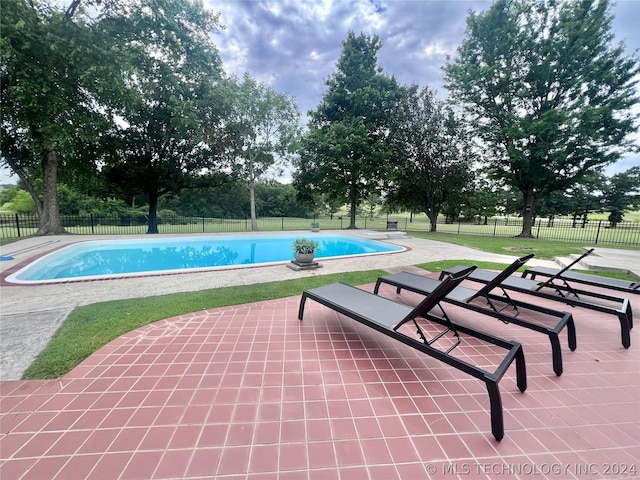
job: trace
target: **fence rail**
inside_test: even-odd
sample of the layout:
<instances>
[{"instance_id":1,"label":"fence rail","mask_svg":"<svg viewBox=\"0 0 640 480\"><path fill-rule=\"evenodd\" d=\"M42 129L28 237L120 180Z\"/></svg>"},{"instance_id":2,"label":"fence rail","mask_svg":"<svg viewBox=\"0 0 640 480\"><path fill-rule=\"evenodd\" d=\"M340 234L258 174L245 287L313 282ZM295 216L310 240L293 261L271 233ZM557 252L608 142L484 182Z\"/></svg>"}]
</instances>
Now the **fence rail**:
<instances>
[{"instance_id":1,"label":"fence rail","mask_svg":"<svg viewBox=\"0 0 640 480\"><path fill-rule=\"evenodd\" d=\"M626 246L640 246L640 222L621 222L614 228L609 228L609 221L575 222L569 219L538 219L532 230L533 235L540 239ZM91 215L84 216L64 215L60 217L63 226L69 233L81 235L110 235L145 234L147 230L147 218L143 215L113 216ZM240 219L172 216L161 216L158 221L159 233L234 233L251 231L251 220L246 218ZM452 223L438 222L436 231L447 233L492 236L517 236L522 230L522 219L515 217L496 217L482 224L460 221ZM429 231L429 222L423 218L413 219L407 216L391 215L382 217L358 217L357 227L375 230ZM37 215L19 214L0 214L0 238L20 238L36 234L38 227ZM258 219L258 231L286 231L310 229L312 219L286 217L267 217ZM322 229L333 230L347 229L349 222L347 217L334 216L313 219L320 223Z\"/></svg>"}]
</instances>

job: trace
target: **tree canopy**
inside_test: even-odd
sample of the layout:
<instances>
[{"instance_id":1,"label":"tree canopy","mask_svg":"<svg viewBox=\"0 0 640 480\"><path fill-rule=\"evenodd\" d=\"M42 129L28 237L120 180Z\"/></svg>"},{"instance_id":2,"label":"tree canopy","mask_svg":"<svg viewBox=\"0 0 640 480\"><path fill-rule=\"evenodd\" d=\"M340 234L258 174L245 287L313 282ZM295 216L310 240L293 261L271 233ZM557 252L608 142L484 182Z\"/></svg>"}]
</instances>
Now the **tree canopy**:
<instances>
[{"instance_id":1,"label":"tree canopy","mask_svg":"<svg viewBox=\"0 0 640 480\"><path fill-rule=\"evenodd\" d=\"M68 178L106 172L118 188L130 194L144 192L149 200L149 233L157 232L155 213L158 196L178 191L208 176L221 178L215 162L230 142L223 121L230 98L225 93L221 62L210 34L219 28L218 15L206 10L201 2L192 0L109 0L73 0L64 8L58 3L18 0L3 4L1 37L2 159L20 178L33 197L40 217L39 234L61 233L57 192L59 163ZM35 187L37 178L42 178L42 199ZM73 164L80 166L72 176Z\"/></svg>"},{"instance_id":2,"label":"tree canopy","mask_svg":"<svg viewBox=\"0 0 640 480\"><path fill-rule=\"evenodd\" d=\"M593 171L613 162L633 147L628 135L638 129L631 107L639 101L636 90L640 70L637 57L624 57L623 45L612 45L610 3L606 0L496 0L488 10L479 14L471 13L467 20L466 37L458 51L458 57L445 66L447 86L454 101L460 103L487 151L487 160L495 177L503 178L523 195L523 229L520 236L530 236L537 199L568 188Z\"/></svg>"},{"instance_id":3,"label":"tree canopy","mask_svg":"<svg viewBox=\"0 0 640 480\"><path fill-rule=\"evenodd\" d=\"M324 194L329 202L336 200L348 205L350 210L350 223L348 228L356 228L356 214L359 203L373 193L380 191L386 184L391 170L392 152L389 145L390 117L400 97L401 90L395 79L382 73L382 69L377 66L377 53L382 45L379 38L349 32L347 39L342 43L342 51L336 67L337 71L326 80L327 89L318 107L309 114L308 131L304 139L295 179L296 185L301 195Z\"/></svg>"},{"instance_id":4,"label":"tree canopy","mask_svg":"<svg viewBox=\"0 0 640 480\"><path fill-rule=\"evenodd\" d=\"M201 185L197 182L208 169L217 174L216 162L220 162L221 136L223 119L229 111L221 61L215 47L209 38L210 32L218 28L218 16L204 9L200 3L165 1L150 3L147 7L134 10L125 16L113 18L109 27L129 59L122 64L127 89L120 112L120 125L112 131L107 143L104 170L112 184L129 194L146 193L149 202L148 233L158 233L156 217L159 197L166 194L177 194L181 189Z\"/></svg>"},{"instance_id":5,"label":"tree canopy","mask_svg":"<svg viewBox=\"0 0 640 480\"><path fill-rule=\"evenodd\" d=\"M16 0L2 4L2 27L0 39L0 52L2 59L0 70L0 92L2 103L1 138L2 160L19 176L33 197L40 217L39 234L60 233L65 232L60 223L56 190L59 161L71 162L87 143L111 125L109 96L121 86L117 65L117 50L111 47L111 41L79 5L79 1L72 2L64 12L45 3ZM34 185L37 178L43 179L43 196L40 197Z\"/></svg>"},{"instance_id":6,"label":"tree canopy","mask_svg":"<svg viewBox=\"0 0 640 480\"><path fill-rule=\"evenodd\" d=\"M397 159L394 177L386 202L407 209L413 212L424 212L430 220L430 231L436 231L436 222L443 206L447 203L459 206L465 201L463 192L470 182L472 165L470 151L470 143L466 137L464 129L454 116L453 112L435 97L435 93L426 87L419 91L417 87L412 87L407 93L394 135L394 150Z\"/></svg>"},{"instance_id":7,"label":"tree canopy","mask_svg":"<svg viewBox=\"0 0 640 480\"><path fill-rule=\"evenodd\" d=\"M250 210L252 230L257 230L255 187L258 180L271 170L277 172L287 165L297 146L300 116L297 105L293 98L253 79L249 74L244 74L242 81L237 82L234 94L233 107L225 120L234 125L236 137L235 148L230 152L231 170L248 185L250 196Z\"/></svg>"}]
</instances>

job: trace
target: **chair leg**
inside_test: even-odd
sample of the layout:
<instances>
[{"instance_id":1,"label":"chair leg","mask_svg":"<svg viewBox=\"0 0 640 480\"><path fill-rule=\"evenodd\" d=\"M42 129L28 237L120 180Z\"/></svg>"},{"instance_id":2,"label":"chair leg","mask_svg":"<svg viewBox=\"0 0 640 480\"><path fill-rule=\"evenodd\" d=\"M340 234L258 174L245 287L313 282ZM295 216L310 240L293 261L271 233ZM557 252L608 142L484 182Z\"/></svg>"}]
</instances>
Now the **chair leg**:
<instances>
[{"instance_id":1,"label":"chair leg","mask_svg":"<svg viewBox=\"0 0 640 480\"><path fill-rule=\"evenodd\" d=\"M575 351L577 347L577 341L575 323L572 316L568 321L566 325L567 329L568 340L568 344L571 351Z\"/></svg>"},{"instance_id":2,"label":"chair leg","mask_svg":"<svg viewBox=\"0 0 640 480\"><path fill-rule=\"evenodd\" d=\"M554 332L549 332L549 338L551 343L552 351L552 357L553 369L557 376L561 376L563 372L563 368L562 355L560 341L558 335Z\"/></svg>"},{"instance_id":3,"label":"chair leg","mask_svg":"<svg viewBox=\"0 0 640 480\"><path fill-rule=\"evenodd\" d=\"M626 313L620 312L617 315L620 322L621 328L621 339L623 347L627 350L630 346L630 326L629 317Z\"/></svg>"},{"instance_id":4,"label":"chair leg","mask_svg":"<svg viewBox=\"0 0 640 480\"><path fill-rule=\"evenodd\" d=\"M521 392L525 392L527 388L527 384L526 367L525 360L524 351L521 345L520 345L515 357L516 363L516 368L517 386Z\"/></svg>"},{"instance_id":5,"label":"chair leg","mask_svg":"<svg viewBox=\"0 0 640 480\"><path fill-rule=\"evenodd\" d=\"M498 442L501 441L504 436L504 423L502 405L498 384L495 380L485 379L490 402L491 431L494 437Z\"/></svg>"},{"instance_id":6,"label":"chair leg","mask_svg":"<svg viewBox=\"0 0 640 480\"><path fill-rule=\"evenodd\" d=\"M303 292L299 307L298 318L301 322L303 318L305 304L307 297L304 292Z\"/></svg>"},{"instance_id":7,"label":"chair leg","mask_svg":"<svg viewBox=\"0 0 640 480\"><path fill-rule=\"evenodd\" d=\"M623 308L626 313L628 321L629 326L629 330L633 328L633 312L631 308L631 305L627 298L625 300Z\"/></svg>"}]
</instances>

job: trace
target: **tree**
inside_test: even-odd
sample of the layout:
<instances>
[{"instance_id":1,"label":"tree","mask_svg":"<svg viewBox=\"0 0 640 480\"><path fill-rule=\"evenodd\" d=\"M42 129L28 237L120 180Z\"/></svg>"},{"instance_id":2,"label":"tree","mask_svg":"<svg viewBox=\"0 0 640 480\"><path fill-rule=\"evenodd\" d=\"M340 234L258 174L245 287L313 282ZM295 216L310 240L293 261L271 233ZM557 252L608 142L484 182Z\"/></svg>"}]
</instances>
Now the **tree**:
<instances>
[{"instance_id":1,"label":"tree","mask_svg":"<svg viewBox=\"0 0 640 480\"><path fill-rule=\"evenodd\" d=\"M611 228L615 228L623 219L625 210L632 210L640 207L640 167L632 167L624 172L618 173L613 175L606 184L604 188L603 202L605 210L610 212L608 218Z\"/></svg>"},{"instance_id":2,"label":"tree","mask_svg":"<svg viewBox=\"0 0 640 480\"><path fill-rule=\"evenodd\" d=\"M301 204L296 201L296 192L294 187L290 184L283 184L273 180L271 181L260 182L256 184L256 209L261 216L274 217L303 217L307 216L309 212Z\"/></svg>"},{"instance_id":3,"label":"tree","mask_svg":"<svg viewBox=\"0 0 640 480\"><path fill-rule=\"evenodd\" d=\"M201 3L184 1L159 0L149 3L145 2L144 8L132 9L126 16L114 18L112 28L128 58L124 65L126 77L127 95L121 114L123 126L112 132L107 150L105 172L114 186L130 195L143 193L148 197L148 234L158 233L157 219L158 199L165 194L177 194L181 189L201 187L221 180L216 163L221 161L221 153L225 148L223 120L228 109L229 84L222 77L221 62L217 51L210 39L210 32L218 27L218 16L204 10Z\"/></svg>"},{"instance_id":4,"label":"tree","mask_svg":"<svg viewBox=\"0 0 640 480\"><path fill-rule=\"evenodd\" d=\"M231 154L232 160L231 167L234 173L246 182L250 193L251 230L257 230L256 203L255 188L257 181L271 169L280 169L287 164L295 149L298 139L300 115L295 101L286 94L276 92L274 89L256 81L247 73L236 89L233 111L227 120L236 125L237 139L237 147Z\"/></svg>"},{"instance_id":5,"label":"tree","mask_svg":"<svg viewBox=\"0 0 640 480\"><path fill-rule=\"evenodd\" d=\"M537 199L570 187L587 175L618 159L621 154L634 148L628 136L638 129L630 108L639 101L635 89L638 82L639 63L636 57L625 57L623 45L612 45L610 4L608 0L497 0L487 11L479 14L471 13L467 20L466 37L458 51L458 57L445 67L447 86L453 98L460 102L491 156L490 165L495 175L520 191L523 198L523 227L520 236L530 237Z\"/></svg>"},{"instance_id":6,"label":"tree","mask_svg":"<svg viewBox=\"0 0 640 480\"><path fill-rule=\"evenodd\" d=\"M3 3L0 48L2 59L0 70L0 97L2 102L1 137L1 161L17 174L34 201L39 217L38 235L63 233L57 199L58 166L61 161L70 160L74 152L81 149L80 145L106 129L111 123L107 100L109 92L118 89L120 84L117 72L117 51L95 22L81 9L79 0L72 1L66 10L39 2L17 0ZM42 198L34 186L37 179L42 179ZM93 6L95 2L87 1L87 6Z\"/></svg>"},{"instance_id":7,"label":"tree","mask_svg":"<svg viewBox=\"0 0 640 480\"><path fill-rule=\"evenodd\" d=\"M501 200L502 200L500 186L490 181L481 173L476 172L477 175L467 192L467 196L462 214L464 217L469 219L476 218L478 224L488 225L488 217L496 215L504 209Z\"/></svg>"},{"instance_id":8,"label":"tree","mask_svg":"<svg viewBox=\"0 0 640 480\"><path fill-rule=\"evenodd\" d=\"M400 95L400 89L395 78L384 75L381 68L377 67L377 53L382 46L378 36L370 37L349 32L347 39L342 44L342 51L337 64L337 71L326 80L327 90L315 111L309 112L310 118L295 176L294 183L302 199L312 198L317 194L324 194L329 202L337 201L350 206L350 229L356 228L356 215L359 204L371 194L382 191L391 173L392 153L388 143L391 119Z\"/></svg>"},{"instance_id":9,"label":"tree","mask_svg":"<svg viewBox=\"0 0 640 480\"><path fill-rule=\"evenodd\" d=\"M588 175L581 179L581 182L564 191L557 191L539 200L536 210L539 216L545 216L549 218L549 225L552 226L554 216L559 215L573 215L573 227L577 227L578 219L582 219L582 229L586 226L589 212L602 211L602 191L605 179L604 175L600 172L595 173Z\"/></svg>"},{"instance_id":10,"label":"tree","mask_svg":"<svg viewBox=\"0 0 640 480\"><path fill-rule=\"evenodd\" d=\"M430 220L430 231L436 231L438 214L446 203L459 207L464 201L463 191L469 183L471 165L469 144L459 123L452 112L436 99L434 93L426 87L420 91L414 87L407 91L402 120L394 136L395 153L399 159L395 178L388 196L388 202L393 205L398 205L408 210L424 212Z\"/></svg>"}]
</instances>

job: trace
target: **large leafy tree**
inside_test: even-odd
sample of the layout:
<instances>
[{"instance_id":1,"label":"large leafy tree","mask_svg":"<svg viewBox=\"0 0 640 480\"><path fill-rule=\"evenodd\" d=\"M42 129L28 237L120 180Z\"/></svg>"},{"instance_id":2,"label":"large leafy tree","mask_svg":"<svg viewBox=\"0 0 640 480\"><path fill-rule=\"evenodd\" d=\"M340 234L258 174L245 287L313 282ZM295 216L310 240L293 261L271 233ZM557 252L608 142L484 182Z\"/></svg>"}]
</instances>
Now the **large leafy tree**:
<instances>
[{"instance_id":1,"label":"large leafy tree","mask_svg":"<svg viewBox=\"0 0 640 480\"><path fill-rule=\"evenodd\" d=\"M639 101L635 89L639 67L637 57L625 56L623 45L612 45L610 4L608 0L496 0L488 10L479 14L471 13L467 20L466 38L459 49L457 58L445 67L447 84L453 98L462 104L479 137L484 141L493 173L521 192L523 199L523 228L520 236L530 237L537 199L571 187L584 176L616 160L633 146L628 135L638 128L630 108Z\"/></svg>"},{"instance_id":2,"label":"large leafy tree","mask_svg":"<svg viewBox=\"0 0 640 480\"><path fill-rule=\"evenodd\" d=\"M420 91L415 87L411 87L407 92L401 111L400 120L393 136L395 144L394 151L398 159L396 175L387 199L388 203L408 209L425 213L430 221L430 231L436 231L438 215L445 204L457 207L458 212L464 200L463 193L470 180L471 161L470 144L463 129L451 110L445 107L443 103L437 100L433 91L426 87Z\"/></svg>"},{"instance_id":3,"label":"large leafy tree","mask_svg":"<svg viewBox=\"0 0 640 480\"><path fill-rule=\"evenodd\" d=\"M293 98L253 79L248 73L237 85L232 113L225 118L234 126L236 149L230 154L231 170L248 185L250 196L250 213L252 230L257 230L256 203L255 187L258 181L270 171L276 173L289 163L298 141L300 114Z\"/></svg>"},{"instance_id":4,"label":"large leafy tree","mask_svg":"<svg viewBox=\"0 0 640 480\"><path fill-rule=\"evenodd\" d=\"M311 112L295 179L296 186L302 197L324 194L329 202L337 201L350 207L350 223L348 228L356 228L356 215L359 204L371 194L381 191L388 180L391 170L392 151L388 141L393 116L401 91L395 79L384 74L377 64L377 53L382 45L379 38L351 32L343 43L340 57L337 63L337 71L329 77L326 83L327 90L317 108Z\"/></svg>"},{"instance_id":5,"label":"large leafy tree","mask_svg":"<svg viewBox=\"0 0 640 480\"><path fill-rule=\"evenodd\" d=\"M89 140L108 128L111 123L109 100L120 87L117 65L118 51L100 28L99 22L92 20L81 7L80 0L71 1L66 9L61 9L59 3L48 4L42 1L16 0L2 3L2 26L0 36L0 97L2 102L1 137L1 161L17 174L34 201L39 215L38 235L64 233L60 220L57 196L58 167L60 163L67 164L75 158L83 158L79 154ZM93 7L95 2L87 1L86 6ZM42 188L36 188L40 179Z\"/></svg>"},{"instance_id":6,"label":"large leafy tree","mask_svg":"<svg viewBox=\"0 0 640 480\"><path fill-rule=\"evenodd\" d=\"M127 92L121 113L122 127L113 132L108 141L105 171L111 183L127 194L144 194L149 202L148 233L158 233L157 218L158 201L161 196L178 193L181 189L201 187L210 179L212 184L218 182L221 177L215 164L225 147L221 132L225 131L223 121L228 102L229 83L223 79L220 59L217 51L210 39L211 32L218 28L218 16L206 11L200 2L163 0L140 2L139 7L113 19L111 27L128 56L125 73Z\"/></svg>"},{"instance_id":7,"label":"large leafy tree","mask_svg":"<svg viewBox=\"0 0 640 480\"><path fill-rule=\"evenodd\" d=\"M603 201L604 209L610 213L608 219L612 228L615 228L623 219L625 210L632 210L640 207L640 167L633 167L625 171L612 175L605 184L603 188Z\"/></svg>"}]
</instances>

